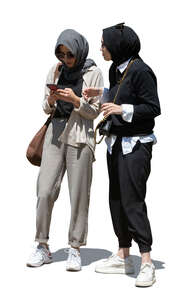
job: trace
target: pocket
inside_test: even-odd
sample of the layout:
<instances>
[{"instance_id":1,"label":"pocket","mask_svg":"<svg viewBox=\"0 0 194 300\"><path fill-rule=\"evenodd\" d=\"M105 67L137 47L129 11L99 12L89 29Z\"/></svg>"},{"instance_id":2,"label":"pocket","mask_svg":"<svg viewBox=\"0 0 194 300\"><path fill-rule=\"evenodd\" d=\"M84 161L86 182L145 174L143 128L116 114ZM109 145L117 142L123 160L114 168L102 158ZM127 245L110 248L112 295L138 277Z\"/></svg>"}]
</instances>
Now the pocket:
<instances>
[{"instance_id":1,"label":"pocket","mask_svg":"<svg viewBox=\"0 0 194 300\"><path fill-rule=\"evenodd\" d=\"M133 153L139 149L141 145L141 143L138 139L135 145L132 150L132 154Z\"/></svg>"},{"instance_id":2,"label":"pocket","mask_svg":"<svg viewBox=\"0 0 194 300\"><path fill-rule=\"evenodd\" d=\"M141 143L142 147L146 153L146 154L150 156L150 160L152 156L152 150L153 142L148 142L146 143Z\"/></svg>"}]
</instances>

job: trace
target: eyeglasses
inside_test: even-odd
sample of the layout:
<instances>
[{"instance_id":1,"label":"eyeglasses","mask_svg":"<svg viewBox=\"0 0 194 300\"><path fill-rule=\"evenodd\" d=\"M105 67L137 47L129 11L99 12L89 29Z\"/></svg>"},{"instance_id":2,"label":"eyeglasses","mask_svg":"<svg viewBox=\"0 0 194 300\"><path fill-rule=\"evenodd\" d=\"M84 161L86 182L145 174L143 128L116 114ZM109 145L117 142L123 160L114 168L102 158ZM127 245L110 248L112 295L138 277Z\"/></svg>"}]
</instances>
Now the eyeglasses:
<instances>
[{"instance_id":1,"label":"eyeglasses","mask_svg":"<svg viewBox=\"0 0 194 300\"><path fill-rule=\"evenodd\" d=\"M70 51L66 53L62 52L58 52L57 55L58 59L65 59L63 58L67 57L67 59L71 59L75 57Z\"/></svg>"}]
</instances>

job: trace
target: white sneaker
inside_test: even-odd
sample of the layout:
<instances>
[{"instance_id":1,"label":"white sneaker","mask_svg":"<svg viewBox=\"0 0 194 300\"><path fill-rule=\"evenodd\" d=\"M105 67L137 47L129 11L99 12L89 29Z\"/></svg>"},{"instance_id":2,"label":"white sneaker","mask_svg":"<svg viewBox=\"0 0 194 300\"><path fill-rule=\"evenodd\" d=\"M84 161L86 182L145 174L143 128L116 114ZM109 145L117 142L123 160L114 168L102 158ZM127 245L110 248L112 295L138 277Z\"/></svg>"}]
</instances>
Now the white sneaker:
<instances>
[{"instance_id":1,"label":"white sneaker","mask_svg":"<svg viewBox=\"0 0 194 300\"><path fill-rule=\"evenodd\" d=\"M38 245L34 250L30 256L28 260L26 265L29 267L38 267L44 264L48 264L52 262L52 258L50 250L45 247Z\"/></svg>"},{"instance_id":2,"label":"white sneaker","mask_svg":"<svg viewBox=\"0 0 194 300\"><path fill-rule=\"evenodd\" d=\"M138 276L137 277L135 285L139 287L148 287L154 284L156 280L155 275L155 266L151 263L145 263L141 265L140 271Z\"/></svg>"},{"instance_id":3,"label":"white sneaker","mask_svg":"<svg viewBox=\"0 0 194 300\"><path fill-rule=\"evenodd\" d=\"M134 273L134 268L132 260L130 256L124 259L121 258L115 254L112 254L109 258L101 260L101 262L96 266L95 271L99 273L114 274L130 274Z\"/></svg>"},{"instance_id":4,"label":"white sneaker","mask_svg":"<svg viewBox=\"0 0 194 300\"><path fill-rule=\"evenodd\" d=\"M66 270L69 271L80 271L81 269L81 259L80 254L78 250L74 248L71 248L67 250L68 252L68 257L66 265Z\"/></svg>"}]
</instances>

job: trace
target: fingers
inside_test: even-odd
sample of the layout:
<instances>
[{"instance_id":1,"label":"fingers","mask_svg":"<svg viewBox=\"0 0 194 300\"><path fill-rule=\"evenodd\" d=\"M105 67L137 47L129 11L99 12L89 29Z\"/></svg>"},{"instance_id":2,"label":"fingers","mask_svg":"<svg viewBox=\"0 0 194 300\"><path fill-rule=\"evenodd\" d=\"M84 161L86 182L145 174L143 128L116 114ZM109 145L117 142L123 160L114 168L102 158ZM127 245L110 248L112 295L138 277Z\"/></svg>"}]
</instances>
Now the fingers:
<instances>
[{"instance_id":1,"label":"fingers","mask_svg":"<svg viewBox=\"0 0 194 300\"><path fill-rule=\"evenodd\" d=\"M70 88L67 88L63 89L57 89L56 91L62 92L67 91L65 92L69 91L72 91L72 89Z\"/></svg>"},{"instance_id":2,"label":"fingers","mask_svg":"<svg viewBox=\"0 0 194 300\"><path fill-rule=\"evenodd\" d=\"M112 114L122 114L122 109L120 105L118 105L111 103L105 103L103 104L102 104L101 108L101 112L103 112L103 115L106 117Z\"/></svg>"},{"instance_id":3,"label":"fingers","mask_svg":"<svg viewBox=\"0 0 194 300\"><path fill-rule=\"evenodd\" d=\"M71 91L68 91L72 89L67 90L67 89L62 90L64 89L57 89L56 93L55 94L57 99L67 102L72 102L72 95Z\"/></svg>"},{"instance_id":4,"label":"fingers","mask_svg":"<svg viewBox=\"0 0 194 300\"><path fill-rule=\"evenodd\" d=\"M97 88L93 88L92 87L84 89L83 94L83 95L89 97L87 98L91 97L95 97L98 96L102 94L102 90L104 89Z\"/></svg>"},{"instance_id":5,"label":"fingers","mask_svg":"<svg viewBox=\"0 0 194 300\"><path fill-rule=\"evenodd\" d=\"M108 111L104 111L103 115L106 119L109 115L115 114L119 114L115 111L113 110L106 110Z\"/></svg>"},{"instance_id":6,"label":"fingers","mask_svg":"<svg viewBox=\"0 0 194 300\"><path fill-rule=\"evenodd\" d=\"M84 99L88 101L90 97L89 97L86 95L82 93L82 94L84 98Z\"/></svg>"},{"instance_id":7,"label":"fingers","mask_svg":"<svg viewBox=\"0 0 194 300\"><path fill-rule=\"evenodd\" d=\"M104 103L103 105L102 103L101 110L102 111L103 111L115 106L115 104L111 103Z\"/></svg>"},{"instance_id":8,"label":"fingers","mask_svg":"<svg viewBox=\"0 0 194 300\"><path fill-rule=\"evenodd\" d=\"M64 90L62 89L57 89L56 92L58 94L64 94L65 92L65 88Z\"/></svg>"},{"instance_id":9,"label":"fingers","mask_svg":"<svg viewBox=\"0 0 194 300\"><path fill-rule=\"evenodd\" d=\"M51 93L53 94L49 95L49 98L54 101L57 100L57 95L55 93Z\"/></svg>"},{"instance_id":10,"label":"fingers","mask_svg":"<svg viewBox=\"0 0 194 300\"><path fill-rule=\"evenodd\" d=\"M70 93L68 91L60 89L59 88L56 92L56 94L64 97L69 97L70 95Z\"/></svg>"},{"instance_id":11,"label":"fingers","mask_svg":"<svg viewBox=\"0 0 194 300\"><path fill-rule=\"evenodd\" d=\"M68 88L64 88L66 89L57 89L56 92L62 93L66 92L71 93L69 92L73 92L72 89Z\"/></svg>"},{"instance_id":12,"label":"fingers","mask_svg":"<svg viewBox=\"0 0 194 300\"><path fill-rule=\"evenodd\" d=\"M114 109L109 109L111 108L108 109L103 111L103 116L107 116L111 114L114 114L115 113Z\"/></svg>"},{"instance_id":13,"label":"fingers","mask_svg":"<svg viewBox=\"0 0 194 300\"><path fill-rule=\"evenodd\" d=\"M106 118L111 114L109 113L103 113L103 117Z\"/></svg>"},{"instance_id":14,"label":"fingers","mask_svg":"<svg viewBox=\"0 0 194 300\"><path fill-rule=\"evenodd\" d=\"M84 96L85 95L89 95L91 91L91 88L85 88L83 91Z\"/></svg>"}]
</instances>

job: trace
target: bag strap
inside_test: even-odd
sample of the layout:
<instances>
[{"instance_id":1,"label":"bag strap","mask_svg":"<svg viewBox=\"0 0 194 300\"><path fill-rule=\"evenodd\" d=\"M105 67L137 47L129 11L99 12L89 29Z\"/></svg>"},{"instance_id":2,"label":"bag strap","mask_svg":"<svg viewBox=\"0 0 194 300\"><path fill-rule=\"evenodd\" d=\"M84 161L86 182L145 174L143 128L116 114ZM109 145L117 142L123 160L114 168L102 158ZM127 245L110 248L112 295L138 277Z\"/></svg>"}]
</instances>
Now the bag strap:
<instances>
[{"instance_id":1,"label":"bag strap","mask_svg":"<svg viewBox=\"0 0 194 300\"><path fill-rule=\"evenodd\" d=\"M56 70L55 68L53 83L55 84L56 79L58 76L60 72L59 69L59 67L63 64L59 62L56 66Z\"/></svg>"},{"instance_id":2,"label":"bag strap","mask_svg":"<svg viewBox=\"0 0 194 300\"><path fill-rule=\"evenodd\" d=\"M115 96L113 102L114 104L116 101L116 99L118 95L119 89L120 91L121 84L125 78L130 67L135 60L134 58L134 60L132 59L127 66L127 67L122 78L119 83L119 87L118 88Z\"/></svg>"},{"instance_id":3,"label":"bag strap","mask_svg":"<svg viewBox=\"0 0 194 300\"><path fill-rule=\"evenodd\" d=\"M131 60L127 66L127 67L122 78L119 83L119 87L118 87L117 91L113 100L113 104L115 104L117 98L121 85L121 84L125 78L130 67L136 59L131 59ZM94 133L95 143L96 144L100 144L102 141L104 137L104 134L98 143L96 140L97 132L97 131L99 127L99 125L107 119L107 117L104 117L97 125Z\"/></svg>"}]
</instances>

